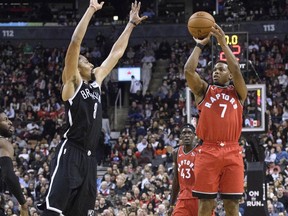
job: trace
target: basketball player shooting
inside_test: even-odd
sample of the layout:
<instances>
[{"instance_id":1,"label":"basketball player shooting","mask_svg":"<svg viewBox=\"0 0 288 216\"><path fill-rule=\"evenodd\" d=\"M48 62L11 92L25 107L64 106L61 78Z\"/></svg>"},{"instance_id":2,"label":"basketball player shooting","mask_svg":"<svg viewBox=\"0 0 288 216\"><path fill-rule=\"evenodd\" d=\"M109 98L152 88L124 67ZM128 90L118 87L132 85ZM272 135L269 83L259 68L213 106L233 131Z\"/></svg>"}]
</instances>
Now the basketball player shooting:
<instances>
[{"instance_id":1,"label":"basketball player shooting","mask_svg":"<svg viewBox=\"0 0 288 216\"><path fill-rule=\"evenodd\" d=\"M201 139L203 143L197 150L194 173L195 173L195 184L193 190L193 196L199 197L198 215L205 216L210 216L212 211L215 207L215 200L219 191L221 199L223 199L226 216L239 216L239 200L243 194L244 190L244 166L241 149L238 142L241 134L242 126L242 121L243 105L247 95L247 88L240 70L239 64L225 40L225 33L218 24L214 24L209 35L202 40L194 38L196 45L185 65L184 70L188 85L195 97L195 101L200 114L196 131L197 137ZM210 39L211 35L215 37L220 45L222 50L226 56L227 62L219 62L214 65L212 76L214 83L210 85L200 77L196 70L201 52ZM233 81L233 86L230 82Z\"/></svg>"}]
</instances>

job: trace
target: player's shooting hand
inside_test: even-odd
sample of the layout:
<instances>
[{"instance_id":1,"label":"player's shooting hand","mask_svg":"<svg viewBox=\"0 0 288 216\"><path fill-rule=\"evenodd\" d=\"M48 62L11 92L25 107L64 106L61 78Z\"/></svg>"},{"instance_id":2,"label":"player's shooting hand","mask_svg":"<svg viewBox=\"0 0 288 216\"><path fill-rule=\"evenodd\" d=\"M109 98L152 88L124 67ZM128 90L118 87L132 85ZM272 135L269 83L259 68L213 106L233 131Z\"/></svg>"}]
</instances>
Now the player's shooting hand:
<instances>
[{"instance_id":1,"label":"player's shooting hand","mask_svg":"<svg viewBox=\"0 0 288 216\"><path fill-rule=\"evenodd\" d=\"M205 45L209 42L212 34L210 33L212 32L210 32L207 37L203 39L199 39L194 37L192 38L194 39L196 43L201 43L199 44Z\"/></svg>"},{"instance_id":2,"label":"player's shooting hand","mask_svg":"<svg viewBox=\"0 0 288 216\"><path fill-rule=\"evenodd\" d=\"M135 1L135 2L131 4L131 7L129 21L131 22L136 24L134 25L137 25L143 21L144 20L148 18L148 16L144 16L140 17L139 14L139 13L141 6L141 2L139 2Z\"/></svg>"},{"instance_id":3,"label":"player's shooting hand","mask_svg":"<svg viewBox=\"0 0 288 216\"><path fill-rule=\"evenodd\" d=\"M96 13L97 9L98 10L102 9L102 7L104 3L103 1L99 3L98 4L98 0L90 0L90 7L94 8Z\"/></svg>"},{"instance_id":4,"label":"player's shooting hand","mask_svg":"<svg viewBox=\"0 0 288 216\"><path fill-rule=\"evenodd\" d=\"M220 26L215 23L215 24L216 25L212 26L211 33L214 37L215 36L217 40L220 45L221 46L225 46L227 44L226 41L225 37L225 33Z\"/></svg>"}]
</instances>

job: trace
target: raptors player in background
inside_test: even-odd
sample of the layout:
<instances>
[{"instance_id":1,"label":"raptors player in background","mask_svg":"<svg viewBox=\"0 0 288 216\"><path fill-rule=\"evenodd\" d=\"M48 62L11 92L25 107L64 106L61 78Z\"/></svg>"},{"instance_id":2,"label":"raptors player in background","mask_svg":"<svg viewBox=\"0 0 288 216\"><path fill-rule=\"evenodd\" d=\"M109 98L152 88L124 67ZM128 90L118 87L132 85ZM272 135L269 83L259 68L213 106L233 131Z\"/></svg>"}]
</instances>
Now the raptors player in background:
<instances>
[{"instance_id":1,"label":"raptors player in background","mask_svg":"<svg viewBox=\"0 0 288 216\"><path fill-rule=\"evenodd\" d=\"M195 146L195 128L190 124L186 124L181 127L180 133L180 147L173 152L174 170L174 175L172 185L172 190L170 204L169 214L170 216L173 210L173 216L184 216L186 215L197 216L198 206L198 199L192 196L192 188L195 180L194 173L194 168L195 152L192 151Z\"/></svg>"},{"instance_id":2,"label":"raptors player in background","mask_svg":"<svg viewBox=\"0 0 288 216\"><path fill-rule=\"evenodd\" d=\"M181 127L180 133L180 140L181 144L179 148L173 152L174 166L174 174L172 186L172 191L170 203L169 216L173 212L172 216L198 216L198 198L192 196L192 187L193 189L195 179L194 174L194 167L195 153L194 149L196 145L197 141L195 138L195 128L190 124L186 124Z\"/></svg>"},{"instance_id":3,"label":"raptors player in background","mask_svg":"<svg viewBox=\"0 0 288 216\"><path fill-rule=\"evenodd\" d=\"M66 117L68 123L66 131L63 136L63 141L60 143L55 156L51 161L52 169L52 174L50 184L46 198L46 208L42 215L47 216L57 215L74 216L80 216L95 215L94 210L96 195L96 170L97 162L96 155L97 147L101 133L102 125L101 86L102 82L115 66L123 55L127 47L130 36L134 28L143 20L148 16L139 17L139 13L141 4L136 1L131 4L129 20L124 30L114 44L108 56L100 66L95 68L93 64L89 63L88 59L84 56L80 54L81 43L83 39L90 21L94 13L102 8L104 2L98 3L98 0L90 0L90 4L74 31L65 58L65 66L62 75L63 87L62 94L62 98L65 104Z\"/></svg>"},{"instance_id":4,"label":"raptors player in background","mask_svg":"<svg viewBox=\"0 0 288 216\"><path fill-rule=\"evenodd\" d=\"M197 150L194 173L195 173L195 184L193 190L193 196L200 198L199 205L198 215L205 216L209 216L212 210L215 206L215 202L218 192L223 200L226 216L239 216L239 200L243 194L244 190L244 168L242 154L238 141L240 137L242 128L242 121L243 105L247 95L247 88L240 70L239 64L226 42L224 32L216 23L212 28L211 33L205 38L201 40L194 38L196 45L185 65L184 70L188 85L194 95L199 113L199 119L196 132L197 136L204 142ZM220 62L216 63L212 73L213 83L211 86L199 76L196 70L201 52L210 39L211 35L215 36L228 62ZM233 85L229 82L233 80Z\"/></svg>"}]
</instances>

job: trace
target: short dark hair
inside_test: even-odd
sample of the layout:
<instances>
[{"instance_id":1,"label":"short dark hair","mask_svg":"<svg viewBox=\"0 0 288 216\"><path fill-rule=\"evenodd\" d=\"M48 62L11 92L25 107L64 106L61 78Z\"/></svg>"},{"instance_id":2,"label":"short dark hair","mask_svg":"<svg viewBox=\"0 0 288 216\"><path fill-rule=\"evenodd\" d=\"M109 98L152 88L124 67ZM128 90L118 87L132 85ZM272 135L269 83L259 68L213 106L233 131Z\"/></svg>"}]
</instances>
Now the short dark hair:
<instances>
[{"instance_id":1,"label":"short dark hair","mask_svg":"<svg viewBox=\"0 0 288 216\"><path fill-rule=\"evenodd\" d=\"M190 128L194 134L195 132L195 128L192 124L186 123L183 125L182 126L180 130L181 132L186 128Z\"/></svg>"},{"instance_id":2,"label":"short dark hair","mask_svg":"<svg viewBox=\"0 0 288 216\"><path fill-rule=\"evenodd\" d=\"M215 64L216 65L218 63L223 63L227 65L228 65L227 61L221 60L217 60Z\"/></svg>"}]
</instances>

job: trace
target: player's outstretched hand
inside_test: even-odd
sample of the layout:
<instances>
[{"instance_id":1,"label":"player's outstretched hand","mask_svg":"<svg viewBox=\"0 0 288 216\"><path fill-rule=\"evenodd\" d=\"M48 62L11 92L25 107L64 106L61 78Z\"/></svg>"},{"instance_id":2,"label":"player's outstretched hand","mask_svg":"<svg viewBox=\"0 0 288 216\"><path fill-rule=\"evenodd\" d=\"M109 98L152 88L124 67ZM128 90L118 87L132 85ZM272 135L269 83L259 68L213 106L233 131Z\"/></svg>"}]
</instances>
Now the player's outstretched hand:
<instances>
[{"instance_id":1,"label":"player's outstretched hand","mask_svg":"<svg viewBox=\"0 0 288 216\"><path fill-rule=\"evenodd\" d=\"M135 2L131 4L131 7L129 21L130 21L136 25L137 25L143 21L144 20L148 18L148 16L144 16L140 17L139 14L139 13L141 6L141 2L139 2L135 1Z\"/></svg>"},{"instance_id":2,"label":"player's outstretched hand","mask_svg":"<svg viewBox=\"0 0 288 216\"><path fill-rule=\"evenodd\" d=\"M98 4L98 0L90 0L90 6L94 8L96 12L97 11L101 9L102 9L102 7L104 3L103 1L99 3Z\"/></svg>"},{"instance_id":3,"label":"player's outstretched hand","mask_svg":"<svg viewBox=\"0 0 288 216\"><path fill-rule=\"evenodd\" d=\"M211 29L211 33L215 38L216 36L217 41L220 45L221 46L227 45L226 44L225 33L220 26L215 23L214 27L213 25Z\"/></svg>"}]
</instances>

